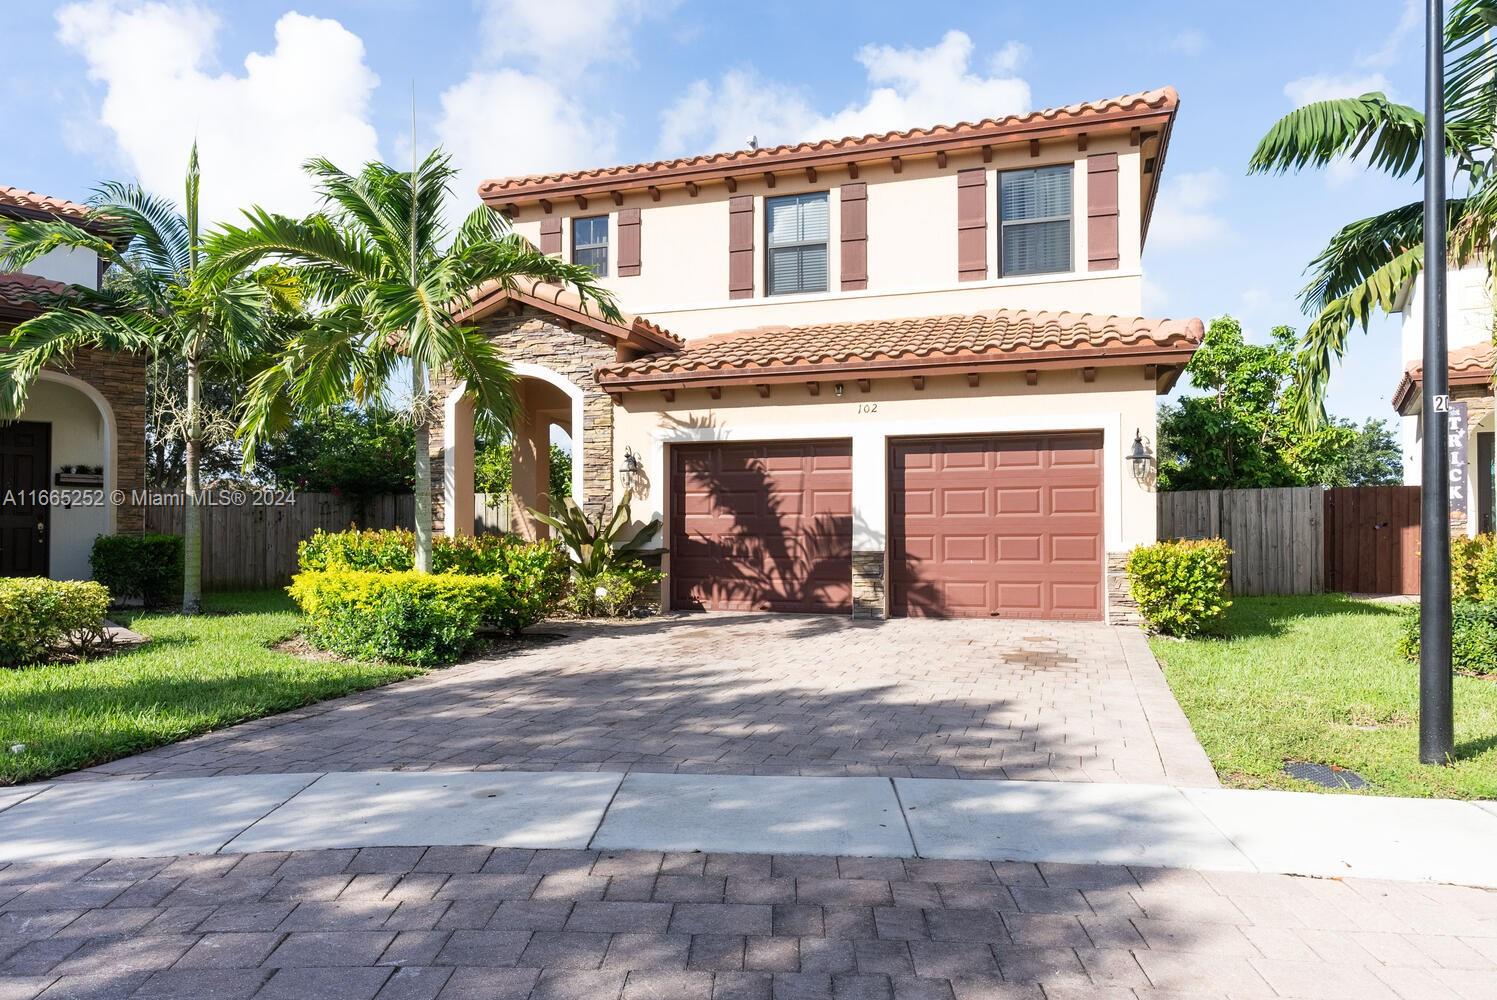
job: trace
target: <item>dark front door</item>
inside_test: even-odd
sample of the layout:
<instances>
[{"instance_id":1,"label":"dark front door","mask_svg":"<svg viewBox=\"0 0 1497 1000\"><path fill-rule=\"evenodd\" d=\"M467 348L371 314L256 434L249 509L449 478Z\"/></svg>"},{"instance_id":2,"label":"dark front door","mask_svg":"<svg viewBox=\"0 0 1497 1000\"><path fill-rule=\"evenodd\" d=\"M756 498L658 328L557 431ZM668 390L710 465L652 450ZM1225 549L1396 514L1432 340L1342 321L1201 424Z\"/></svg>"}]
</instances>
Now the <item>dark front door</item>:
<instances>
[{"instance_id":1,"label":"dark front door","mask_svg":"<svg viewBox=\"0 0 1497 1000\"><path fill-rule=\"evenodd\" d=\"M49 567L48 546L51 507L45 503L50 465L50 424L18 421L0 427L0 576L47 576Z\"/></svg>"}]
</instances>

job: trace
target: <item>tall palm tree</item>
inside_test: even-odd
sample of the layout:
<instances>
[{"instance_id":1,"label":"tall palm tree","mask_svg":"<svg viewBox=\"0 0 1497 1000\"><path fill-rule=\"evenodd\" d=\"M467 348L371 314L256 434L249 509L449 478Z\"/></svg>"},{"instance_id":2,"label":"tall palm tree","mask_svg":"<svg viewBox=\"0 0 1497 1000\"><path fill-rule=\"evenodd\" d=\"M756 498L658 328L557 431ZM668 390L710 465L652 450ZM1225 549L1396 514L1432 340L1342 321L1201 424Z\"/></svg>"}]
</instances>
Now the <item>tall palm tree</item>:
<instances>
[{"instance_id":1,"label":"tall palm tree","mask_svg":"<svg viewBox=\"0 0 1497 1000\"><path fill-rule=\"evenodd\" d=\"M1325 420L1325 391L1332 360L1343 357L1350 331L1358 325L1365 331L1373 311L1392 312L1402 292L1423 269L1423 202L1415 201L1343 226L1307 268L1310 279L1299 295L1303 308L1315 317L1301 340L1300 361L1305 389L1296 416L1303 427L1317 426ZM1446 161L1463 196L1448 199L1449 258L1457 262L1481 259L1496 277L1497 262L1490 250L1497 231L1497 178L1493 172L1493 147L1497 140L1497 47L1490 33L1497 27L1497 0L1457 0L1445 25L1446 76L1444 86ZM1262 138L1249 163L1249 173L1275 173L1324 166L1341 157L1357 158L1397 179L1421 175L1424 116L1418 109L1390 101L1380 92L1307 104L1281 119Z\"/></svg>"},{"instance_id":2,"label":"tall palm tree","mask_svg":"<svg viewBox=\"0 0 1497 1000\"><path fill-rule=\"evenodd\" d=\"M23 409L31 387L44 365L66 362L76 350L85 348L146 353L156 362L185 368L185 401L178 433L185 439L183 612L196 613L201 601L201 524L199 467L204 445L201 391L205 371L223 374L248 364L266 348L272 316L294 313L300 300L286 273L269 270L251 277L230 269L206 270L199 224L200 168L194 144L185 179L185 211L134 184L112 182L101 185L89 203L88 230L63 219L19 221L6 227L6 243L0 250L0 268L17 269L56 249L75 248L92 252L107 265L100 290L74 286L68 295L47 301L47 310L15 327L0 359L0 418L15 419ZM102 225L110 238L97 234Z\"/></svg>"},{"instance_id":3,"label":"tall palm tree","mask_svg":"<svg viewBox=\"0 0 1497 1000\"><path fill-rule=\"evenodd\" d=\"M248 461L267 435L286 425L292 413L375 399L402 368L408 364L415 443L415 568L430 571L432 539L432 490L429 447L434 401L428 397L429 374L444 373L465 381L481 416L510 426L518 412L510 368L486 336L454 319L482 284L512 287L535 279L569 286L605 318L618 320L619 312L590 269L546 256L509 229L506 218L483 205L470 213L453 234L441 211L455 173L448 155L437 149L406 173L375 161L353 175L320 158L305 164L324 200L324 210L300 220L251 209L246 226L225 226L210 241L217 265L232 272L268 261L285 262L300 274L311 295L323 304L316 324L283 343L277 362L251 381L239 433Z\"/></svg>"}]
</instances>

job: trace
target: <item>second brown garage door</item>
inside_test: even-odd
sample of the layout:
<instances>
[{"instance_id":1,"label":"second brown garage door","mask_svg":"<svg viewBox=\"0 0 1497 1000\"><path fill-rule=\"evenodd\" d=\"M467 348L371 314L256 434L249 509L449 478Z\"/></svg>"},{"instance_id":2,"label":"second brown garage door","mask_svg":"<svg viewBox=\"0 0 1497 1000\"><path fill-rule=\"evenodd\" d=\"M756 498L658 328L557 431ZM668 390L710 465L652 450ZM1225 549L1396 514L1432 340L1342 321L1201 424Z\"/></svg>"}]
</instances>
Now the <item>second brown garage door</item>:
<instances>
[{"instance_id":1,"label":"second brown garage door","mask_svg":"<svg viewBox=\"0 0 1497 1000\"><path fill-rule=\"evenodd\" d=\"M669 582L673 608L683 610L767 610L797 612L851 612L851 442L843 441L684 445L672 445L670 521Z\"/></svg>"},{"instance_id":2,"label":"second brown garage door","mask_svg":"<svg viewBox=\"0 0 1497 1000\"><path fill-rule=\"evenodd\" d=\"M892 444L890 455L890 573L892 612L897 615L1095 620L1103 616L1102 440L1100 432L901 440Z\"/></svg>"}]
</instances>

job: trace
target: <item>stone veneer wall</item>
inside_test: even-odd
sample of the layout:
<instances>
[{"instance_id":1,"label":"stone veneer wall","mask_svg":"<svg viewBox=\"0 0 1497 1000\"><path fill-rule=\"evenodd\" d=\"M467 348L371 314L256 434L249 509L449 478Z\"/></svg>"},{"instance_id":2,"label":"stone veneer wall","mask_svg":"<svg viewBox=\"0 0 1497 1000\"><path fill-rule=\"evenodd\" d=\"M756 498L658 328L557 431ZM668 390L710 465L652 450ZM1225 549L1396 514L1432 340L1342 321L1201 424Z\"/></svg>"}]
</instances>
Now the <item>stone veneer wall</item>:
<instances>
[{"instance_id":1,"label":"stone veneer wall","mask_svg":"<svg viewBox=\"0 0 1497 1000\"><path fill-rule=\"evenodd\" d=\"M867 618L886 618L885 555L883 551L870 552L853 552L852 557L852 580L853 616Z\"/></svg>"},{"instance_id":2,"label":"stone veneer wall","mask_svg":"<svg viewBox=\"0 0 1497 1000\"><path fill-rule=\"evenodd\" d=\"M1142 625L1137 603L1130 594L1127 570L1128 551L1107 553L1106 566L1106 621L1113 625Z\"/></svg>"},{"instance_id":3,"label":"stone veneer wall","mask_svg":"<svg viewBox=\"0 0 1497 1000\"><path fill-rule=\"evenodd\" d=\"M610 337L581 326L567 327L549 314L527 307L515 314L500 314L486 318L477 324L508 361L533 363L553 370L584 390L584 427L571 429L575 448L580 436L584 480L582 484L585 509L594 514L608 512L613 503L613 402L597 385L593 372L598 366L615 362L616 352ZM434 533L441 534L445 529L443 422L446 414L439 405L432 426L431 441ZM444 402L457 384L448 376L432 379L431 391L437 404Z\"/></svg>"},{"instance_id":4,"label":"stone veneer wall","mask_svg":"<svg viewBox=\"0 0 1497 1000\"><path fill-rule=\"evenodd\" d=\"M88 349L78 350L70 364L54 366L57 370L87 383L96 389L111 406L115 424L115 487L126 495L125 503L115 507L116 529L119 533L141 533L145 526L145 508L130 503L131 491L144 491L146 484L146 361L143 355L113 353Z\"/></svg>"}]
</instances>

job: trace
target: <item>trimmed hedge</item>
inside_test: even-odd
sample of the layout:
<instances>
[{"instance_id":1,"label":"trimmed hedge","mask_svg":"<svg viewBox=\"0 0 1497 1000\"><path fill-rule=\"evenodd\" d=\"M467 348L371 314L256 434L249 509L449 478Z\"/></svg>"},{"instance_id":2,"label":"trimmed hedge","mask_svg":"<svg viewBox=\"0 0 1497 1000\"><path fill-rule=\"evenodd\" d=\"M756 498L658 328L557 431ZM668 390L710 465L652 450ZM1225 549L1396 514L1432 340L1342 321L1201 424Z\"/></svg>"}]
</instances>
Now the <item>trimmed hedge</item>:
<instances>
[{"instance_id":1,"label":"trimmed hedge","mask_svg":"<svg viewBox=\"0 0 1497 1000\"><path fill-rule=\"evenodd\" d=\"M473 645L474 637L488 610L501 601L501 583L489 577L459 575L343 570L300 572L287 589L306 617L306 636L316 647L361 659L374 659L428 666L454 661Z\"/></svg>"},{"instance_id":2,"label":"trimmed hedge","mask_svg":"<svg viewBox=\"0 0 1497 1000\"><path fill-rule=\"evenodd\" d=\"M1457 534L1451 537L1451 573L1452 597L1455 602L1478 602L1497 603L1497 535L1486 533L1473 537Z\"/></svg>"},{"instance_id":3,"label":"trimmed hedge","mask_svg":"<svg viewBox=\"0 0 1497 1000\"><path fill-rule=\"evenodd\" d=\"M318 529L311 538L298 545L298 563L301 570L343 569L396 572L414 569L414 532L404 529L358 530L327 532ZM486 534L481 536L437 537L433 539L433 573L454 572L472 575L501 572L510 564L512 547L524 544L513 536L502 534Z\"/></svg>"},{"instance_id":4,"label":"trimmed hedge","mask_svg":"<svg viewBox=\"0 0 1497 1000\"><path fill-rule=\"evenodd\" d=\"M15 667L44 663L60 654L87 655L103 642L105 616L110 600L109 592L100 583L89 581L56 581L38 577L0 578L0 667Z\"/></svg>"},{"instance_id":5,"label":"trimmed hedge","mask_svg":"<svg viewBox=\"0 0 1497 1000\"><path fill-rule=\"evenodd\" d=\"M627 616L644 606L646 593L663 579L663 573L639 561L634 560L590 577L577 576L573 579L566 601L566 609L575 616L586 618Z\"/></svg>"},{"instance_id":6,"label":"trimmed hedge","mask_svg":"<svg viewBox=\"0 0 1497 1000\"><path fill-rule=\"evenodd\" d=\"M1210 629L1220 620L1231 603L1228 592L1230 550L1224 540L1219 539L1166 541L1136 548L1130 552L1127 565L1131 593L1148 628L1162 634L1183 637L1193 636Z\"/></svg>"},{"instance_id":7,"label":"trimmed hedge","mask_svg":"<svg viewBox=\"0 0 1497 1000\"><path fill-rule=\"evenodd\" d=\"M1452 650L1452 666L1457 673L1479 676L1497 676L1497 603L1465 601L1457 600L1452 606L1451 628ZM1420 609L1416 606L1405 616L1404 630L1399 642L1399 652L1410 661L1418 660L1420 650Z\"/></svg>"},{"instance_id":8,"label":"trimmed hedge","mask_svg":"<svg viewBox=\"0 0 1497 1000\"><path fill-rule=\"evenodd\" d=\"M93 578L105 587L115 599L138 599L149 608L171 604L180 597L183 580L183 540L181 536L162 534L118 534L97 536L89 556Z\"/></svg>"}]
</instances>

